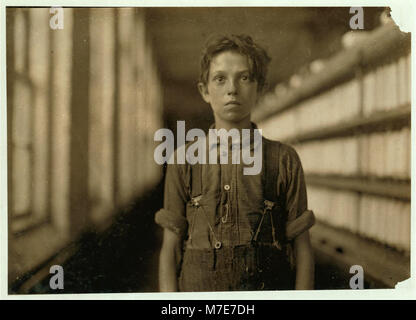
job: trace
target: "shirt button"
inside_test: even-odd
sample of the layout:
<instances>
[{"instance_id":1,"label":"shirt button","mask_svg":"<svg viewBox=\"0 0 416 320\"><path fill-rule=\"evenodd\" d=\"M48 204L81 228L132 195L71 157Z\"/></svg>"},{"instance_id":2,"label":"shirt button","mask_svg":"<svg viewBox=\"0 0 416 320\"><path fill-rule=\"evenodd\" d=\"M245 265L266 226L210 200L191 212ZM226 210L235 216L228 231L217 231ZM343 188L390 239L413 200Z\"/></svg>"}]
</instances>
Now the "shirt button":
<instances>
[{"instance_id":1,"label":"shirt button","mask_svg":"<svg viewBox=\"0 0 416 320\"><path fill-rule=\"evenodd\" d=\"M225 186L224 184L224 189L227 191L231 190L230 189L230 185L226 184Z\"/></svg>"}]
</instances>

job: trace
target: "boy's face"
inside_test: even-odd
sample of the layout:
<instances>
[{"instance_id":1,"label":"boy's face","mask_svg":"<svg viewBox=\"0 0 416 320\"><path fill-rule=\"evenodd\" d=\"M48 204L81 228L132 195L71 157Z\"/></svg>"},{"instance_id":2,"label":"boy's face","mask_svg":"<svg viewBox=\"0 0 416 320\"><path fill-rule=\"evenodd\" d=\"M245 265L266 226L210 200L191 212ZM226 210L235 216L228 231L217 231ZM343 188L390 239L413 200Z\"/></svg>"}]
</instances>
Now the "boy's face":
<instances>
[{"instance_id":1,"label":"boy's face","mask_svg":"<svg viewBox=\"0 0 416 320\"><path fill-rule=\"evenodd\" d=\"M206 85L201 83L198 86L201 94L204 100L211 105L216 118L218 117L222 120L232 122L238 122L250 116L251 111L257 101L257 82L254 80L250 80L249 65L248 58L245 56L233 51L226 51L220 53L213 58L210 64L209 75L208 80Z\"/></svg>"}]
</instances>

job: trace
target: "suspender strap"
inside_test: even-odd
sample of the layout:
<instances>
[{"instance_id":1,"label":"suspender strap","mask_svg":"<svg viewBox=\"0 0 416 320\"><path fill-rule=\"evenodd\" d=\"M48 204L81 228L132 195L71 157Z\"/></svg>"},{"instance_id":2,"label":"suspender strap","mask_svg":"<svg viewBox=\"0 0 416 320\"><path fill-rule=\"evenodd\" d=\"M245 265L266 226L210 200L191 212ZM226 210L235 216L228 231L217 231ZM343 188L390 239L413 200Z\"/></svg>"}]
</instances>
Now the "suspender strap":
<instances>
[{"instance_id":1,"label":"suspender strap","mask_svg":"<svg viewBox=\"0 0 416 320\"><path fill-rule=\"evenodd\" d=\"M191 166L191 175L192 179L191 186L191 194L193 198L201 195L202 193L202 167L200 163L197 163Z\"/></svg>"},{"instance_id":2,"label":"suspender strap","mask_svg":"<svg viewBox=\"0 0 416 320\"><path fill-rule=\"evenodd\" d=\"M278 196L278 189L279 161L280 142L276 141L273 141L263 138L264 153L263 160L263 172L262 176L263 194L265 201L265 209L263 215L268 213L270 216L273 243L280 248L285 241L285 213L281 207L283 203ZM274 214L276 219L273 219Z\"/></svg>"},{"instance_id":3,"label":"suspender strap","mask_svg":"<svg viewBox=\"0 0 416 320\"><path fill-rule=\"evenodd\" d=\"M263 149L264 153L263 160L263 170L262 181L264 197L267 200L277 203L277 196L278 192L277 187L277 182L279 171L278 167L279 163L279 157L280 143L276 141L274 142L267 139L263 137Z\"/></svg>"},{"instance_id":4,"label":"suspender strap","mask_svg":"<svg viewBox=\"0 0 416 320\"><path fill-rule=\"evenodd\" d=\"M191 166L192 184L191 186L192 190L191 192L192 196L191 200L193 205L198 209L202 210L207 222L209 228L213 236L215 241L214 245L215 249L221 249L222 244L214 230L205 211L203 206L199 202L202 197L202 167L200 163L197 163ZM192 234L190 234L189 238L192 239ZM194 214L194 219L196 217ZM191 231L192 233L192 228Z\"/></svg>"}]
</instances>

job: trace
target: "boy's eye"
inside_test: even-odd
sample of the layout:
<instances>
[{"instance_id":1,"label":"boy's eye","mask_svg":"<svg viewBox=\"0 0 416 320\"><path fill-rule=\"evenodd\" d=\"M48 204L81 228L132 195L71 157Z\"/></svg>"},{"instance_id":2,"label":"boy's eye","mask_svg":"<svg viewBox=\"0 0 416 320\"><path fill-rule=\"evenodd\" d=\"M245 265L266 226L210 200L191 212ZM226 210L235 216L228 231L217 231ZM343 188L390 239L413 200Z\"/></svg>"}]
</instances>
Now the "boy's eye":
<instances>
[{"instance_id":1,"label":"boy's eye","mask_svg":"<svg viewBox=\"0 0 416 320\"><path fill-rule=\"evenodd\" d=\"M249 76L247 75L243 75L241 78L242 81L248 81L249 80Z\"/></svg>"},{"instance_id":2,"label":"boy's eye","mask_svg":"<svg viewBox=\"0 0 416 320\"><path fill-rule=\"evenodd\" d=\"M214 81L218 83L221 83L225 81L225 77L221 76L218 76L214 78Z\"/></svg>"}]
</instances>

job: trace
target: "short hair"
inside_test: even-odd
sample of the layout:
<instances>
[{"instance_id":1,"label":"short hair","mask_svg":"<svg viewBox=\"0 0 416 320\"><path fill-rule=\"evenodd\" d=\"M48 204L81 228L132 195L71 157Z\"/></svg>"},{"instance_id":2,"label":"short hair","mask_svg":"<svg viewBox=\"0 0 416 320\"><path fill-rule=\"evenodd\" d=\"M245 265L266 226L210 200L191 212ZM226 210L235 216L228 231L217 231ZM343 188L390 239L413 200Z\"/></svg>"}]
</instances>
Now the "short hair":
<instances>
[{"instance_id":1,"label":"short hair","mask_svg":"<svg viewBox=\"0 0 416 320\"><path fill-rule=\"evenodd\" d=\"M200 66L200 74L199 81L206 85L208 81L210 64L213 58L219 53L227 51L234 51L246 56L249 61L250 80L256 80L258 85L257 91L262 91L264 88L266 83L267 69L268 65L271 60L266 51L252 40L250 36L242 34L240 35L222 35L209 38L203 50Z\"/></svg>"}]
</instances>

